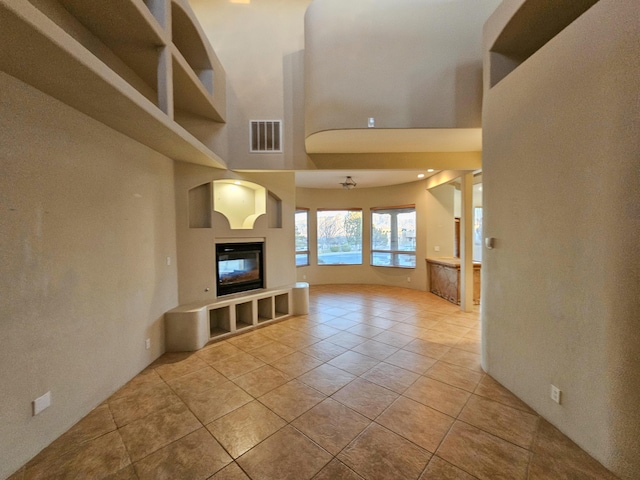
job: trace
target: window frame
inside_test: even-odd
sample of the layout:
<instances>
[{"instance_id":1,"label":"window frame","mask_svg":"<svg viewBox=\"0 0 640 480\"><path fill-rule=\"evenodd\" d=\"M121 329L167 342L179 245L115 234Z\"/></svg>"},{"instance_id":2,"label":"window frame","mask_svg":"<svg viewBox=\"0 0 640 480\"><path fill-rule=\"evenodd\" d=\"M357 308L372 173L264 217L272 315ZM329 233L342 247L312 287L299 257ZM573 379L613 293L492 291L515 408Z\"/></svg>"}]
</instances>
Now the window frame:
<instances>
[{"instance_id":1,"label":"window frame","mask_svg":"<svg viewBox=\"0 0 640 480\"><path fill-rule=\"evenodd\" d=\"M370 207L370 219L371 223L370 227L370 265L374 267L391 268L416 269L417 219L417 214L415 204L408 205L376 207ZM386 249L374 248L374 231L375 225L374 218L374 214L383 212L388 213L395 211L403 211L397 213L410 213L412 209L414 216L414 223L415 233L413 250L408 250L392 249L394 235L396 236L395 243L398 244L398 234L397 230L390 230L390 248ZM391 265L380 265L374 263L374 253L382 253L391 255ZM414 258L413 266L406 266L397 264L400 255L412 255Z\"/></svg>"},{"instance_id":2,"label":"window frame","mask_svg":"<svg viewBox=\"0 0 640 480\"><path fill-rule=\"evenodd\" d=\"M310 242L309 235L309 215L310 209L302 207L296 207L294 218L294 227L297 231L297 224L295 218L299 213L305 213L307 218L306 219L306 250L298 250L297 241L297 236L296 234L295 251L296 262L296 267L301 267L310 266L310 250L309 246ZM298 264L297 257L302 254L306 254L306 264Z\"/></svg>"}]
</instances>

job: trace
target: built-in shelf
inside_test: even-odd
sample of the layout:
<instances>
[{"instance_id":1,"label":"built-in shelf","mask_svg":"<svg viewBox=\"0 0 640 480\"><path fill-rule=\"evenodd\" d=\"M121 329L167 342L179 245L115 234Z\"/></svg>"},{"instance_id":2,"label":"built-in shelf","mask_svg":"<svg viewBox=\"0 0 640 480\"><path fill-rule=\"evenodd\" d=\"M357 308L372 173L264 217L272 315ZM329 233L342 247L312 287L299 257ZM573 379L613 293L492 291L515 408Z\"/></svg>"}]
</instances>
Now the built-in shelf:
<instances>
[{"instance_id":1,"label":"built-in shelf","mask_svg":"<svg viewBox=\"0 0 640 480\"><path fill-rule=\"evenodd\" d=\"M192 55L174 46L164 25L171 12L166 10L167 3L154 0L113 0L106 2L73 0L0 0L0 23L3 33L3 47L0 51L0 70L9 74L160 153L172 159L218 168L227 168L223 160L173 119L174 95L177 91L178 109L185 101L187 107L196 99L208 98L206 115L194 111L205 121L224 121L224 111L213 113L216 105L224 105L224 88L216 89L217 97L207 91L202 81L184 58ZM170 74L175 59L181 57L190 72L188 81L179 81L173 87ZM210 84L225 83L224 70L217 66ZM185 0L170 0L185 11L189 8ZM207 49L212 65L220 66L211 49ZM162 52L169 49L170 61L163 60ZM66 18L61 9L67 12L73 18Z\"/></svg>"},{"instance_id":2,"label":"built-in shelf","mask_svg":"<svg viewBox=\"0 0 640 480\"><path fill-rule=\"evenodd\" d=\"M228 305L217 307L209 310L209 328L210 338L215 338L229 333L232 331L231 316L231 307Z\"/></svg>"},{"instance_id":3,"label":"built-in shelf","mask_svg":"<svg viewBox=\"0 0 640 480\"><path fill-rule=\"evenodd\" d=\"M260 185L243 180L223 179L214 181L214 210L219 213L225 216L229 223L230 229L252 229L258 217L262 215L266 214L266 189Z\"/></svg>"},{"instance_id":4,"label":"built-in shelf","mask_svg":"<svg viewBox=\"0 0 640 480\"><path fill-rule=\"evenodd\" d=\"M189 224L189 228L212 228L212 186L211 182L209 182L192 188L188 191Z\"/></svg>"},{"instance_id":5,"label":"built-in shelf","mask_svg":"<svg viewBox=\"0 0 640 480\"><path fill-rule=\"evenodd\" d=\"M258 315L257 319L258 323L261 323L272 320L274 317L273 301L273 297L266 297L257 300L258 310Z\"/></svg>"},{"instance_id":6,"label":"built-in shelf","mask_svg":"<svg viewBox=\"0 0 640 480\"><path fill-rule=\"evenodd\" d=\"M247 301L235 305L236 313L236 331L244 329L250 327L254 325L254 301Z\"/></svg>"}]
</instances>

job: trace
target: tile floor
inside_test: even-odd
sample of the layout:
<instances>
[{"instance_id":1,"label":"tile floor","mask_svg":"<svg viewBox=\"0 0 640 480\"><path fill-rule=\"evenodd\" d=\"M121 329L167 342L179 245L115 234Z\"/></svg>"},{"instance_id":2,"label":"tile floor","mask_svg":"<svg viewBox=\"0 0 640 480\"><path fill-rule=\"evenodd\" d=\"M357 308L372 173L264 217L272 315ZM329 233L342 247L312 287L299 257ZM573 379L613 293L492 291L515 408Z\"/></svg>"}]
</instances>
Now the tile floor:
<instances>
[{"instance_id":1,"label":"tile floor","mask_svg":"<svg viewBox=\"0 0 640 480\"><path fill-rule=\"evenodd\" d=\"M157 360L16 473L11 479L205 479L224 480L449 479L463 480L472 479L616 479L609 472L480 369L478 313L463 313L455 306L429 293L378 286L320 286L311 288L310 314L288 319L205 347L196 353L166 354Z\"/></svg>"}]
</instances>

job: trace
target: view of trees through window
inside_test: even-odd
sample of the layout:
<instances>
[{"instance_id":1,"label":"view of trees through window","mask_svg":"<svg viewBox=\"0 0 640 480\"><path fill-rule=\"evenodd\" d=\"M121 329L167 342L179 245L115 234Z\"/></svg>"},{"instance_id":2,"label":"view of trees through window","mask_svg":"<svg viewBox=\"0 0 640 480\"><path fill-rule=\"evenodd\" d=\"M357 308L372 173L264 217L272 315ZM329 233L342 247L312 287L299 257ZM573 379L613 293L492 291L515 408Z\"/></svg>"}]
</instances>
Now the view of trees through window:
<instances>
[{"instance_id":1,"label":"view of trees through window","mask_svg":"<svg viewBox=\"0 0 640 480\"><path fill-rule=\"evenodd\" d=\"M362 210L318 210L317 215L318 264L362 264Z\"/></svg>"},{"instance_id":2,"label":"view of trees through window","mask_svg":"<svg viewBox=\"0 0 640 480\"><path fill-rule=\"evenodd\" d=\"M308 227L308 210L300 209L295 212L295 234L296 256L296 266L304 266L309 265L309 250Z\"/></svg>"},{"instance_id":3,"label":"view of trees through window","mask_svg":"<svg viewBox=\"0 0 640 480\"><path fill-rule=\"evenodd\" d=\"M375 266L383 266L415 268L416 262L415 256L416 240L416 215L414 206L387 208L380 208L372 209L371 254L371 264Z\"/></svg>"}]
</instances>

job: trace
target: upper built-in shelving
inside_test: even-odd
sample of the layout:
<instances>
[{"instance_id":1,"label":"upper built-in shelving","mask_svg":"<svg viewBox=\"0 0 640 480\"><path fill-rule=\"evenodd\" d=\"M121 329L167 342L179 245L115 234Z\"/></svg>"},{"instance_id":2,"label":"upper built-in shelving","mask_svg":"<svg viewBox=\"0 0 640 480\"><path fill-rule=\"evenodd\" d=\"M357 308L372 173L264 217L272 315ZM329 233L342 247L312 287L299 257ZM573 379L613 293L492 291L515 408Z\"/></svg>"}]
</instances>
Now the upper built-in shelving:
<instances>
[{"instance_id":1,"label":"upper built-in shelving","mask_svg":"<svg viewBox=\"0 0 640 480\"><path fill-rule=\"evenodd\" d=\"M185 0L119 0L99 1L75 0L0 0L0 24L3 30L3 47L0 51L0 69L122 133L173 159L225 169L226 163L189 131L190 125L182 125L175 120L175 111L180 110L180 119L187 115L203 121L225 122L225 76L224 71Z\"/></svg>"}]
</instances>

